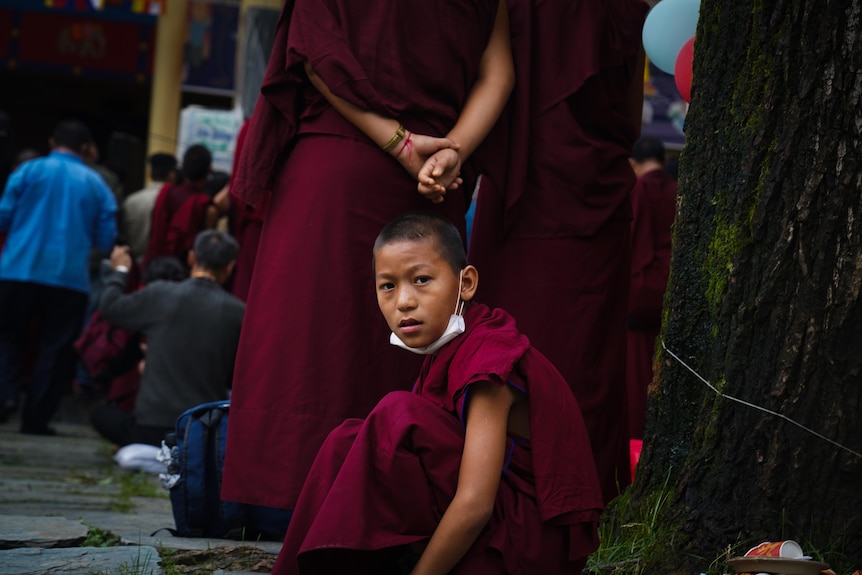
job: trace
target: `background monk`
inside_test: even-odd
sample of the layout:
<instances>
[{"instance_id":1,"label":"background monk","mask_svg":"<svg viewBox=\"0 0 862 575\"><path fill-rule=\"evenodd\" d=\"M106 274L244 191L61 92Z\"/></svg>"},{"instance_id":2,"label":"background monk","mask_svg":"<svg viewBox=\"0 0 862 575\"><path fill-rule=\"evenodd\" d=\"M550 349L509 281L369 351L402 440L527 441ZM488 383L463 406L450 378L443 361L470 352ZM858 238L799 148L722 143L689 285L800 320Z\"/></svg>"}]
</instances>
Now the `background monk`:
<instances>
[{"instance_id":1,"label":"background monk","mask_svg":"<svg viewBox=\"0 0 862 575\"><path fill-rule=\"evenodd\" d=\"M531 341L560 370L575 392L587 424L605 497L607 501L629 483L625 369L626 321L630 250L629 232L631 213L629 194L635 179L628 161L640 121L642 98L633 98L633 87L642 82L642 67L638 67L642 26L648 5L638 0L513 0L510 4L513 50L518 81L513 99L508 133L488 140L510 148L493 151L508 158L506 170L490 171L482 178L471 241L471 258L487 279L480 294L482 301L508 310Z\"/></svg>"},{"instance_id":2,"label":"background monk","mask_svg":"<svg viewBox=\"0 0 862 575\"><path fill-rule=\"evenodd\" d=\"M419 359L387 346L388 329L377 311L366 250L382 226L399 213L424 207L446 215L462 229L474 168L465 165L462 186L458 172L499 116L514 83L505 3L500 0L448 3L381 1L371 11L366 0L288 0L283 8L269 65L231 190L246 205L268 198L235 371L223 495L226 500L292 509L314 457L327 434L347 417L365 416L386 392L408 386L418 372ZM447 147L457 147L457 167L418 184L419 171L430 154Z\"/></svg>"},{"instance_id":3,"label":"background monk","mask_svg":"<svg viewBox=\"0 0 862 575\"><path fill-rule=\"evenodd\" d=\"M596 528L602 500L586 430L576 401L559 372L531 346L507 313L472 302L478 283L478 270L467 263L460 232L448 221L429 213L407 213L385 226L374 245L374 268L378 302L395 345L427 356L412 393L397 391L386 395L365 420L349 419L330 434L317 457L302 492L274 572L279 574L388 573L485 575L494 573L580 574L587 556L597 545Z\"/></svg>"},{"instance_id":4,"label":"background monk","mask_svg":"<svg viewBox=\"0 0 862 575\"><path fill-rule=\"evenodd\" d=\"M201 231L215 227L218 212L212 205L212 198L205 190L207 178L211 172L212 153L203 144L196 144L191 146L184 152L180 171L182 176L181 181L175 184L166 184L159 192L153 209L150 236L144 258L144 264L157 257L172 256L184 262L193 246L195 237Z\"/></svg>"},{"instance_id":5,"label":"background monk","mask_svg":"<svg viewBox=\"0 0 862 575\"><path fill-rule=\"evenodd\" d=\"M665 169L665 146L659 139L645 137L638 140L634 145L631 162L637 181L632 193L632 253L631 282L628 310L627 355L627 370L629 433L631 438L642 439L647 405L647 389L652 379L652 368L655 345L660 330L664 296L670 269L672 230L676 208L677 183Z\"/></svg>"}]
</instances>

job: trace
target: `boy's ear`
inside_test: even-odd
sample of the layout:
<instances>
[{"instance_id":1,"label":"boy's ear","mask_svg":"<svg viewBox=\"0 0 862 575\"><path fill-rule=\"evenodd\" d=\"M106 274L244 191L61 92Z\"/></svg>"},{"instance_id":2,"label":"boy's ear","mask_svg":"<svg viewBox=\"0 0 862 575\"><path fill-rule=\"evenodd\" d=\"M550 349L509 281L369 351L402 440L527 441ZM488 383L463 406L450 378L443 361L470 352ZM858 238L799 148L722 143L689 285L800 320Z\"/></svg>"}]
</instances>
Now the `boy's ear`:
<instances>
[{"instance_id":1,"label":"boy's ear","mask_svg":"<svg viewBox=\"0 0 862 575\"><path fill-rule=\"evenodd\" d=\"M472 265L468 265L462 270L461 289L461 299L464 301L470 301L474 296L478 286L478 270Z\"/></svg>"}]
</instances>

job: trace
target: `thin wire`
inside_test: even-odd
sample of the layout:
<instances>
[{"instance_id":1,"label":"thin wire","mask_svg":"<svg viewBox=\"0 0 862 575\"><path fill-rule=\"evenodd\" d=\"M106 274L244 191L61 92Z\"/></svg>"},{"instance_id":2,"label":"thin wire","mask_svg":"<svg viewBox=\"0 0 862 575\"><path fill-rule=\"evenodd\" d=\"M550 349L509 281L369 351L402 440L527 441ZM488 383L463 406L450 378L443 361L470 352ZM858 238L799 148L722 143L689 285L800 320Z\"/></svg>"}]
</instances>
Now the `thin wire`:
<instances>
[{"instance_id":1,"label":"thin wire","mask_svg":"<svg viewBox=\"0 0 862 575\"><path fill-rule=\"evenodd\" d=\"M862 454L847 447L805 426L782 414L721 392L666 346L663 337L661 343L662 347L666 352L719 396L766 413L778 417L827 442L858 457L862 458Z\"/></svg>"}]
</instances>

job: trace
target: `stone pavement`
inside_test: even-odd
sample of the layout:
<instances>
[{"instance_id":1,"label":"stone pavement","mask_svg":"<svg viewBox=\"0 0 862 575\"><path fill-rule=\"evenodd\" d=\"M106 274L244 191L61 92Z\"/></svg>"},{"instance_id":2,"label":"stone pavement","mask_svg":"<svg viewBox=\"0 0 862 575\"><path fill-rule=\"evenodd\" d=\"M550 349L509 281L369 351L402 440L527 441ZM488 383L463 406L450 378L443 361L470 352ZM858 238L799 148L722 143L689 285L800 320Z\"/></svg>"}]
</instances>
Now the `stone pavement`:
<instances>
[{"instance_id":1,"label":"stone pavement","mask_svg":"<svg viewBox=\"0 0 862 575\"><path fill-rule=\"evenodd\" d=\"M152 575L178 573L227 574L260 571L260 566L243 566L247 571L222 570L218 555L231 556L244 554L253 558L263 556L268 560L254 562L266 565L278 552L281 544L273 542L239 542L230 540L173 537L165 528L174 528L169 496L160 486L156 476L120 469L113 460L109 443L99 438L85 421L85 406L68 397L53 424L59 433L56 437L31 436L18 433L18 421L14 419L0 426L0 575L43 574L84 575ZM196 554L208 557L198 568L184 570L172 564L172 557L184 557ZM112 536L119 538L119 546L102 547L97 544ZM160 562L160 552L169 558Z\"/></svg>"}]
</instances>

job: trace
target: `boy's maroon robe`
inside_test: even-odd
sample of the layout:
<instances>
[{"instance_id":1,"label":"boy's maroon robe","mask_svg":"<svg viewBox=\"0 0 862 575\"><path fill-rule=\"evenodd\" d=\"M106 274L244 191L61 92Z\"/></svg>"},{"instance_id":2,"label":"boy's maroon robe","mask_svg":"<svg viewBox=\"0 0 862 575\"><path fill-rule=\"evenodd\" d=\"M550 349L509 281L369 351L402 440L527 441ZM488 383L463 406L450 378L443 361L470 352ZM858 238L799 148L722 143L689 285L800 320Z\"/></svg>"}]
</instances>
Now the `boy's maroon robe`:
<instances>
[{"instance_id":1,"label":"boy's maroon robe","mask_svg":"<svg viewBox=\"0 0 862 575\"><path fill-rule=\"evenodd\" d=\"M453 572L474 575L509 573L579 573L586 557L597 546L596 527L603 502L589 443L576 400L557 370L519 333L510 315L473 303L465 315L466 332L426 359L413 393L393 392L385 397L364 420L348 420L330 434L318 455L301 494L274 572L281 574L380 573L385 559L396 554L389 549L430 538L455 492L464 440L465 400L473 383L488 381L502 385L509 381L528 396L531 440L512 438L491 521Z\"/></svg>"},{"instance_id":2,"label":"boy's maroon robe","mask_svg":"<svg viewBox=\"0 0 862 575\"><path fill-rule=\"evenodd\" d=\"M647 405L647 391L652 378L652 365L656 340L659 335L664 296L670 269L672 225L675 217L677 184L665 169L655 169L644 174L639 178L632 192L633 219L632 224L632 254L631 281L628 310L627 355L627 379L630 438L642 439Z\"/></svg>"},{"instance_id":3,"label":"boy's maroon robe","mask_svg":"<svg viewBox=\"0 0 862 575\"><path fill-rule=\"evenodd\" d=\"M640 77L636 67L647 5L639 0L509 0L517 81L507 123L501 123L485 151L507 158L504 170L491 170L482 178L470 246L470 259L483 274L478 296L490 305L507 309L533 343L561 372L571 386L584 413L606 502L629 483L625 366L626 308L630 264L629 223L631 213L628 198L635 179L628 161L638 128L632 111L632 85Z\"/></svg>"},{"instance_id":4,"label":"boy's maroon robe","mask_svg":"<svg viewBox=\"0 0 862 575\"><path fill-rule=\"evenodd\" d=\"M333 110L309 84L302 67L306 59L335 94L359 106L400 120L410 131L442 137L453 126L475 80L495 19L497 0L465 2L421 2L346 0L288 0L283 7L272 54L231 190L239 201L253 205L268 199L236 363L222 496L225 500L292 509L312 462L327 433L350 417L364 417L387 392L410 387L422 360L388 345L389 331L377 307L371 263L372 243L385 224L404 211L422 209L438 212L464 230L465 194L448 194L445 203L433 204L418 194L416 181L397 162Z\"/></svg>"}]
</instances>

